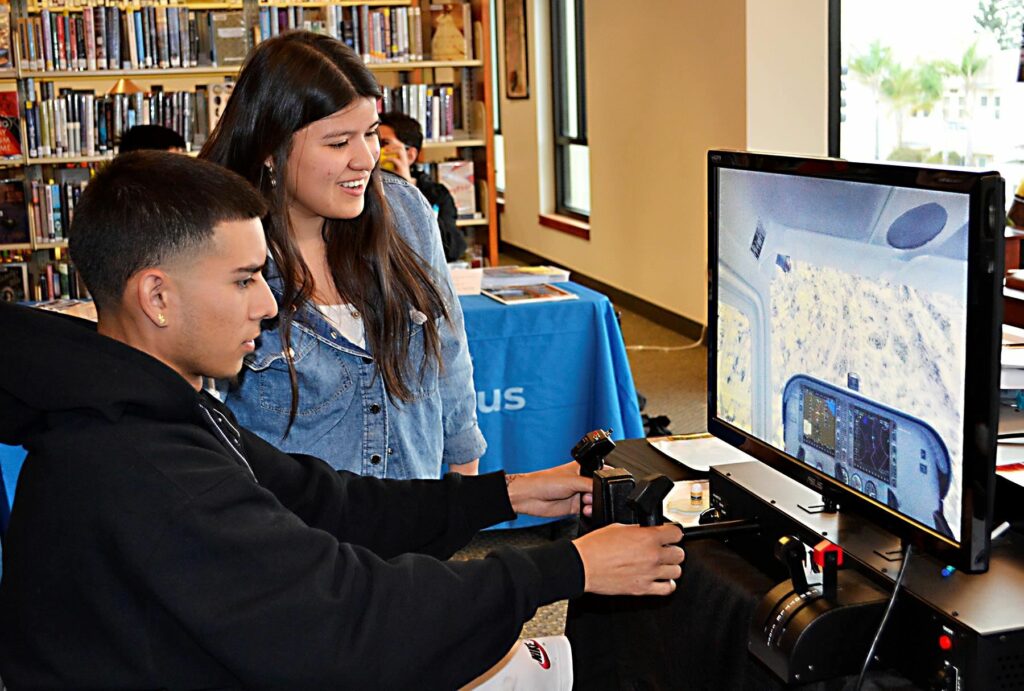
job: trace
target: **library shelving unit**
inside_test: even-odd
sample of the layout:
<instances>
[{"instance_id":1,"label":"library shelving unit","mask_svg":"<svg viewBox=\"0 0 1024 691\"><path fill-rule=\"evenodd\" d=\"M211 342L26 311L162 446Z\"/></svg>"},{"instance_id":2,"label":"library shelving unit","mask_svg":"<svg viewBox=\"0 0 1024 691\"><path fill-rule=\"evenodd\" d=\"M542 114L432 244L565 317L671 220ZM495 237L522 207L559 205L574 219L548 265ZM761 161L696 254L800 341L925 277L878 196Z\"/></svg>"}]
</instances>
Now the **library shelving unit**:
<instances>
[{"instance_id":1,"label":"library shelving unit","mask_svg":"<svg viewBox=\"0 0 1024 691\"><path fill-rule=\"evenodd\" d=\"M203 144L248 50L262 39L293 27L330 33L358 50L385 90L405 97L391 103L425 123L424 161L436 163L454 159L473 162L475 213L458 221L470 245L479 244L492 264L498 263L490 54L490 0L449 3L446 10L425 0L385 0L317 2L242 0L215 2L152 0L12 0L11 27L13 69L0 70L0 91L17 91L21 154L0 159L0 224L5 210L17 210L17 187L21 188L30 232L26 241L0 243L0 291L13 282L3 266L11 263L25 266L27 299L68 296L68 287L52 277L67 271L65 234L77 195L90 179L93 168L114 156L122 128L147 122L169 125L183 135L194 152ZM432 14L453 9L461 14L460 30L471 33L464 59L431 59ZM401 16L402 28L385 35L381 22ZM409 112L409 93L426 98L425 107ZM234 39L213 45L213 34ZM441 128L424 118L437 119L440 102Z\"/></svg>"}]
</instances>

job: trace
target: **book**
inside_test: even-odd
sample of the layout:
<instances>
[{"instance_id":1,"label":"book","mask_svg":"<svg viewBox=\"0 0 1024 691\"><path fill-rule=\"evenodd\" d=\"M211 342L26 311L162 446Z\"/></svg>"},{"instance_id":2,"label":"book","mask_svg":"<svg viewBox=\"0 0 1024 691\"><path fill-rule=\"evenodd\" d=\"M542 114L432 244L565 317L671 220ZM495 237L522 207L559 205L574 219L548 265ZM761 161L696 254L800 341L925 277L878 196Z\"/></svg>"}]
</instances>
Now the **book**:
<instances>
[{"instance_id":1,"label":"book","mask_svg":"<svg viewBox=\"0 0 1024 691\"><path fill-rule=\"evenodd\" d=\"M10 69L13 67L11 28L11 5L3 2L0 6L0 69Z\"/></svg>"},{"instance_id":2,"label":"book","mask_svg":"<svg viewBox=\"0 0 1024 691\"><path fill-rule=\"evenodd\" d=\"M22 156L21 135L17 91L11 90L9 91L0 91L0 157Z\"/></svg>"},{"instance_id":3,"label":"book","mask_svg":"<svg viewBox=\"0 0 1024 691\"><path fill-rule=\"evenodd\" d=\"M481 283L482 288L487 289L499 288L509 286L521 286L565 282L569 281L570 271L556 267L555 266L504 266L484 268Z\"/></svg>"},{"instance_id":4,"label":"book","mask_svg":"<svg viewBox=\"0 0 1024 691\"><path fill-rule=\"evenodd\" d=\"M0 264L0 302L6 302L10 303L26 301L29 297L29 282L27 264L23 262Z\"/></svg>"},{"instance_id":5,"label":"book","mask_svg":"<svg viewBox=\"0 0 1024 691\"><path fill-rule=\"evenodd\" d=\"M210 32L214 62L218 66L226 66L241 65L244 61L248 51L247 32L243 11L215 11L210 13Z\"/></svg>"},{"instance_id":6,"label":"book","mask_svg":"<svg viewBox=\"0 0 1024 691\"><path fill-rule=\"evenodd\" d=\"M477 212L474 167L473 161L463 160L443 161L437 164L437 171L438 181L448 189L455 202L458 218L469 219L476 217Z\"/></svg>"},{"instance_id":7,"label":"book","mask_svg":"<svg viewBox=\"0 0 1024 691\"><path fill-rule=\"evenodd\" d=\"M166 15L169 61L169 65L173 68L182 66L181 57L181 51L179 14L176 7L166 7Z\"/></svg>"},{"instance_id":8,"label":"book","mask_svg":"<svg viewBox=\"0 0 1024 691\"><path fill-rule=\"evenodd\" d=\"M97 315L94 303L90 300L66 298L62 298L54 296L34 306L39 309L63 313L97 322Z\"/></svg>"},{"instance_id":9,"label":"book","mask_svg":"<svg viewBox=\"0 0 1024 691\"><path fill-rule=\"evenodd\" d=\"M506 305L515 305L541 302L579 299L576 294L550 284L537 284L533 285L508 286L499 288L487 289L482 289L481 294Z\"/></svg>"},{"instance_id":10,"label":"book","mask_svg":"<svg viewBox=\"0 0 1024 691\"><path fill-rule=\"evenodd\" d=\"M470 268L465 262L449 263L449 269L453 284L457 295L480 295L482 288L482 275L483 269L479 268Z\"/></svg>"},{"instance_id":11,"label":"book","mask_svg":"<svg viewBox=\"0 0 1024 691\"><path fill-rule=\"evenodd\" d=\"M431 46L431 60L461 60L472 59L472 28L471 5L467 1L458 3L430 4Z\"/></svg>"},{"instance_id":12,"label":"book","mask_svg":"<svg viewBox=\"0 0 1024 691\"><path fill-rule=\"evenodd\" d=\"M25 194L24 180L19 179L0 180L0 245L17 244L28 244L30 240L30 234Z\"/></svg>"}]
</instances>

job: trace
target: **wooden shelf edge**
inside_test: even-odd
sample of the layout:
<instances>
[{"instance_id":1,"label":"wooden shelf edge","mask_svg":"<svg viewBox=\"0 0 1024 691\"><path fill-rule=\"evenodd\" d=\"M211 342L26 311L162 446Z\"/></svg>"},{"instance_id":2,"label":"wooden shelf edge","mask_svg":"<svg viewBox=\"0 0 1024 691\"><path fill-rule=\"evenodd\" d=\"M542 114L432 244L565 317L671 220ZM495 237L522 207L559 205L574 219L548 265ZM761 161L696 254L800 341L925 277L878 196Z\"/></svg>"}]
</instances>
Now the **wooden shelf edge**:
<instances>
[{"instance_id":1,"label":"wooden shelf edge","mask_svg":"<svg viewBox=\"0 0 1024 691\"><path fill-rule=\"evenodd\" d=\"M457 227L464 227L489 226L489 219L485 218L481 218L479 219L457 219L456 224Z\"/></svg>"},{"instance_id":2,"label":"wooden shelf edge","mask_svg":"<svg viewBox=\"0 0 1024 691\"><path fill-rule=\"evenodd\" d=\"M241 66L220 67L216 66L208 67L170 68L152 68L105 70L52 71L42 70L19 70L20 78L47 79L93 79L107 77L117 78L127 76L142 77L151 75L160 78L179 76L227 76L237 74Z\"/></svg>"},{"instance_id":3,"label":"wooden shelf edge","mask_svg":"<svg viewBox=\"0 0 1024 691\"><path fill-rule=\"evenodd\" d=\"M188 9L205 10L241 10L245 8L243 2L233 2L215 1L205 2L201 1L199 2L184 2L165 4L159 4L156 6L179 7L187 7ZM73 13L83 11L84 5L69 6L47 5L31 5L26 8L27 14L38 14L44 9L54 13L61 13L66 12ZM103 3L94 2L89 5L95 7Z\"/></svg>"},{"instance_id":4,"label":"wooden shelf edge","mask_svg":"<svg viewBox=\"0 0 1024 691\"><path fill-rule=\"evenodd\" d=\"M481 147L486 146L486 141L483 139L472 138L460 139L457 138L452 140L436 141L423 141L423 149L453 148L466 147Z\"/></svg>"},{"instance_id":5,"label":"wooden shelf edge","mask_svg":"<svg viewBox=\"0 0 1024 691\"><path fill-rule=\"evenodd\" d=\"M399 62L367 62L365 66L371 70L386 71L404 71L420 69L430 69L450 67L483 67L483 60L468 60L446 61L425 60L423 61Z\"/></svg>"},{"instance_id":6,"label":"wooden shelf edge","mask_svg":"<svg viewBox=\"0 0 1024 691\"><path fill-rule=\"evenodd\" d=\"M312 8L319 8L331 5L336 5L344 7L354 7L365 5L380 7L391 7L412 6L412 0L337 0L334 2L330 2L322 0L318 2L290 2L287 0L271 0L268 2L259 2L257 7L289 7Z\"/></svg>"}]
</instances>

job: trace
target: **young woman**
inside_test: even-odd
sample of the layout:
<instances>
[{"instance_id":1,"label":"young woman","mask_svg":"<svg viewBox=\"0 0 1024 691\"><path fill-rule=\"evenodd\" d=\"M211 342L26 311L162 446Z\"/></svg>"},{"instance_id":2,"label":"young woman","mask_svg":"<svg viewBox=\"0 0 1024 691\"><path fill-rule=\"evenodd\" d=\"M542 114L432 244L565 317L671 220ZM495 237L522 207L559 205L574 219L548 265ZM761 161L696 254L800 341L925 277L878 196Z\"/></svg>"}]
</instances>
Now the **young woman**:
<instances>
[{"instance_id":1,"label":"young woman","mask_svg":"<svg viewBox=\"0 0 1024 691\"><path fill-rule=\"evenodd\" d=\"M278 319L266 329L226 400L242 424L288 452L316 455L337 468L390 479L439 477L443 463L456 471L473 472L486 445L476 423L476 400L462 314L445 264L436 218L420 193L402 178L380 171L376 79L356 54L335 39L307 32L289 32L261 43L248 58L220 121L200 155L230 168L253 183L269 202L270 212L263 220L270 254L265 272L280 306Z\"/></svg>"}]
</instances>

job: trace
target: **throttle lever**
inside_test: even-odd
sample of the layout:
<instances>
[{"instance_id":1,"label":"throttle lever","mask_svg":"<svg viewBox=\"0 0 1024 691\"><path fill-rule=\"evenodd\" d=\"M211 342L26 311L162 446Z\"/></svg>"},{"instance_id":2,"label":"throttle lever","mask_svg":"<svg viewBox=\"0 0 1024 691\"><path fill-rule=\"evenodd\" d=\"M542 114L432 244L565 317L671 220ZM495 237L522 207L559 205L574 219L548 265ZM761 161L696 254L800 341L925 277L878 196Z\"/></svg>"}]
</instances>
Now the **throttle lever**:
<instances>
[{"instance_id":1,"label":"throttle lever","mask_svg":"<svg viewBox=\"0 0 1024 691\"><path fill-rule=\"evenodd\" d=\"M663 503L665 498L673 488L673 482L664 475L651 475L638 482L627 498L627 505L634 510L637 523L642 526L657 526L664 524Z\"/></svg>"},{"instance_id":2,"label":"throttle lever","mask_svg":"<svg viewBox=\"0 0 1024 691\"><path fill-rule=\"evenodd\" d=\"M775 555L787 568L790 574L794 592L800 594L807 592L809 588L804 568L804 564L806 556L806 549L803 543L796 537L791 535L780 537L775 546Z\"/></svg>"}]
</instances>

